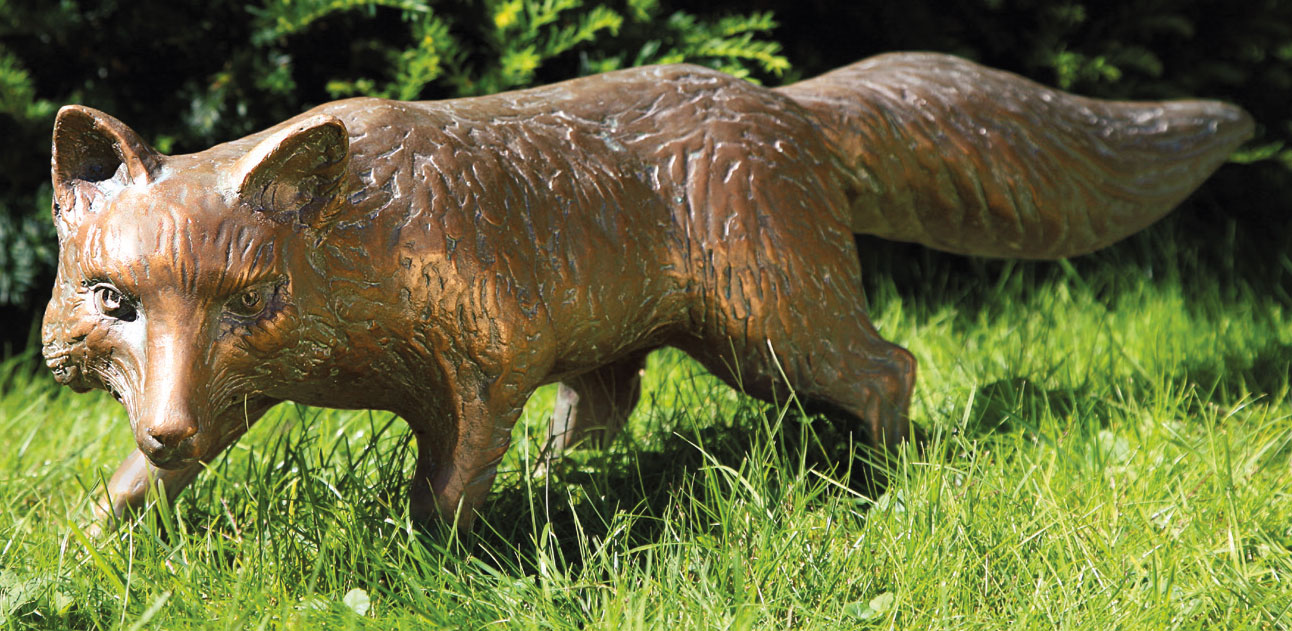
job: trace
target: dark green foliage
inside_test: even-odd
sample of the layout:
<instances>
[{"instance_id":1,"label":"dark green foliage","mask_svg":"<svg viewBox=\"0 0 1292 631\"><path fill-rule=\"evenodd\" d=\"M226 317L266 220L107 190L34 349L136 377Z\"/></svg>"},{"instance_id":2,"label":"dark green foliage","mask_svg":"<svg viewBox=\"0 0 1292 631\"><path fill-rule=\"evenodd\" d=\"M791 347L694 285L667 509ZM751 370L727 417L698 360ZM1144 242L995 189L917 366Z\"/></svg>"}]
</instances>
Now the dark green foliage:
<instances>
[{"instance_id":1,"label":"dark green foliage","mask_svg":"<svg viewBox=\"0 0 1292 631\"><path fill-rule=\"evenodd\" d=\"M129 122L164 150L190 150L257 126L263 113L251 111L246 100L224 99L216 125L203 115L207 103L229 90L220 72L256 76L265 63L245 48L245 35L251 18L237 3L151 3L114 0L45 2L0 0L0 136L6 144L0 155L0 311L13 315L0 338L10 344L27 339L31 317L39 313L48 295L56 253L49 216L49 138L57 106L77 101L106 110ZM290 103L267 115L292 113Z\"/></svg>"},{"instance_id":2,"label":"dark green foliage","mask_svg":"<svg viewBox=\"0 0 1292 631\"><path fill-rule=\"evenodd\" d=\"M40 144L36 130L49 125L56 107L52 102L37 97L33 78L15 54L0 44L0 138L7 139L5 151L0 154L0 273L0 305L18 304L34 290L43 270L56 255L52 247L52 225L39 214L32 211L38 199L48 205L48 187L39 185L44 169L33 170L30 164L16 163L15 156L29 157L19 147ZM0 33L8 32L12 25L4 11L5 3L0 0Z\"/></svg>"},{"instance_id":3,"label":"dark green foliage","mask_svg":"<svg viewBox=\"0 0 1292 631\"><path fill-rule=\"evenodd\" d=\"M769 12L709 19L681 11L665 13L656 0L621 0L590 6L579 0L487 0L468 6L446 2L426 3L409 0L271 0L256 9L255 42L287 59L307 59L291 53L304 47L346 44L347 49L328 65L308 58L313 73L323 73L328 96L334 98L360 94L402 99L439 98L485 94L635 65L686 61L708 65L741 77L778 76L790 66L777 43L758 39L776 26ZM363 28L363 22L387 25L376 32L363 32L352 38L337 35Z\"/></svg>"},{"instance_id":4,"label":"dark green foliage","mask_svg":"<svg viewBox=\"0 0 1292 631\"><path fill-rule=\"evenodd\" d=\"M16 54L0 41L0 138L6 139L5 151L0 153L0 306L20 303L33 289L42 270L54 256L50 248L52 228L47 221L42 222L32 210L42 193L40 175L44 170L15 160L18 154L28 157L16 148L36 142L33 131L48 124L56 108L50 101L37 98L35 82ZM17 28L5 0L0 0L0 36L8 35Z\"/></svg>"}]
</instances>

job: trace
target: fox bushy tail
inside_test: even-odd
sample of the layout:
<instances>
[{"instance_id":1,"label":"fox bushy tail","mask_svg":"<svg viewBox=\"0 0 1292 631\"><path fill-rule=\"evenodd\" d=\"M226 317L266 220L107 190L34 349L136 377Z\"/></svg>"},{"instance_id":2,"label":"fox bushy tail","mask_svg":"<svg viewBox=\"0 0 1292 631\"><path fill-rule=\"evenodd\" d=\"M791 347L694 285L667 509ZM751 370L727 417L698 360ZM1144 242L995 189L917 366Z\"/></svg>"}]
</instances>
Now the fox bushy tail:
<instances>
[{"instance_id":1,"label":"fox bushy tail","mask_svg":"<svg viewBox=\"0 0 1292 631\"><path fill-rule=\"evenodd\" d=\"M1253 132L1252 120L1241 108L1215 101L1126 102L1091 99L1052 89L1007 72L990 69L956 57L930 53L903 53L878 56L778 90L797 101L818 119L843 166L849 186L853 230L963 254L1021 258L1061 258L1102 248L1151 224L1188 196Z\"/></svg>"}]
</instances>

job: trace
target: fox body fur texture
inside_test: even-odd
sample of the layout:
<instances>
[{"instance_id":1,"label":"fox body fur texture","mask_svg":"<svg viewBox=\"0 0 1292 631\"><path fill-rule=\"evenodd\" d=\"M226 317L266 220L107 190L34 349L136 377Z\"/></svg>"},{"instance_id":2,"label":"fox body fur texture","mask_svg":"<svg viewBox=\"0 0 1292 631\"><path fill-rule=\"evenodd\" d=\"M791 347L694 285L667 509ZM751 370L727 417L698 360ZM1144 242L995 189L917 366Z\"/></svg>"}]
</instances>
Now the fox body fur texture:
<instances>
[{"instance_id":1,"label":"fox body fur texture","mask_svg":"<svg viewBox=\"0 0 1292 631\"><path fill-rule=\"evenodd\" d=\"M880 448L904 441L916 363L910 353L880 338L867 316L854 233L870 233L978 256L1042 258L1073 256L1104 246L1153 222L1184 198L1251 134L1252 122L1239 108L1211 101L1109 102L1077 97L947 55L883 55L785 88L768 89L687 64L638 68L483 98L405 103L360 97L326 104L259 133L191 155L162 156L122 122L88 107L65 106L54 125L54 216L60 243L59 273L43 326L44 354L57 380L78 390L106 388L126 407L138 446L113 476L98 510L109 523L145 501L148 485L159 478L173 496L274 404L289 400L320 406L392 410L411 425L418 451L409 508L420 519L449 518L468 529L488 490L524 402L543 383L562 383L552 427L558 448L614 434L636 401L644 354L663 345L677 346L753 396L768 398L785 381L810 408L846 422Z\"/></svg>"}]
</instances>

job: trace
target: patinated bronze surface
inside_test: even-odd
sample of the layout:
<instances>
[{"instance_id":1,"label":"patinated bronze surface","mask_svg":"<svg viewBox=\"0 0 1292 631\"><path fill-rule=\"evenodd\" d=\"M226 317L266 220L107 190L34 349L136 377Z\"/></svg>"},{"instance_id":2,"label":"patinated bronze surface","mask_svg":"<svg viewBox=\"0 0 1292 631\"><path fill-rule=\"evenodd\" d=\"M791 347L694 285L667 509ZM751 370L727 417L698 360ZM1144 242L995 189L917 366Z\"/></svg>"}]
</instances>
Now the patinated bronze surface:
<instances>
[{"instance_id":1,"label":"patinated bronze surface","mask_svg":"<svg viewBox=\"0 0 1292 631\"><path fill-rule=\"evenodd\" d=\"M752 395L769 399L782 378L812 407L853 425L879 447L904 440L916 362L908 352L881 339L867 317L853 232L871 233L967 254L1031 258L1066 257L1101 247L1151 223L1188 195L1252 130L1242 110L1217 102L1128 103L1083 99L947 55L892 53L784 88L768 90L704 68L684 65L638 68L482 98L411 103L364 98L327 103L268 130L191 155L162 156L117 119L83 106L66 106L55 125L53 175L61 265L43 328L44 354L57 380L78 390L106 388L127 408L138 446L112 478L100 511L108 521L143 503L149 478L161 478L174 495L269 408L284 399L325 407L391 409L410 423L418 450L410 507L419 518L453 517L469 528L526 399L542 383L563 383L553 424L558 447L618 428L638 398L638 373L646 353L665 344L679 347Z\"/></svg>"}]
</instances>

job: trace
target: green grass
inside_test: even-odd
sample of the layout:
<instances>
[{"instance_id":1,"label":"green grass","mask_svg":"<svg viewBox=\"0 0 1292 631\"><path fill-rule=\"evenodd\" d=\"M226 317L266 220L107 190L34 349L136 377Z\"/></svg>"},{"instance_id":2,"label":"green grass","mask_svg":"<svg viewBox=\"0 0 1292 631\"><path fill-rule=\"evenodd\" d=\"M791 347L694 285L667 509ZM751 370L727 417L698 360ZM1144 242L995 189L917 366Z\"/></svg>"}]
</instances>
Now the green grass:
<instances>
[{"instance_id":1,"label":"green grass","mask_svg":"<svg viewBox=\"0 0 1292 631\"><path fill-rule=\"evenodd\" d=\"M930 437L924 451L905 450L886 463L889 486L879 497L867 497L861 461L842 428L740 398L676 352L652 356L644 400L625 439L604 452L578 452L546 477L533 475L552 392L541 392L529 406L474 538L462 542L445 530L422 534L406 521L402 486L412 466L405 427L389 414L280 406L173 504L145 515L113 538L86 540L89 492L132 446L122 410L105 395L75 395L18 360L0 369L0 628L324 628L765 629L769 628L1282 629L1292 624L1292 409L1288 375L1292 352L1292 304L1284 292L1292 269L1286 254L1271 253L1267 277L1202 263L1166 228L1099 257L1054 265L956 261L897 247L866 255L875 318L885 335L910 348L922 363L912 416Z\"/></svg>"}]
</instances>

